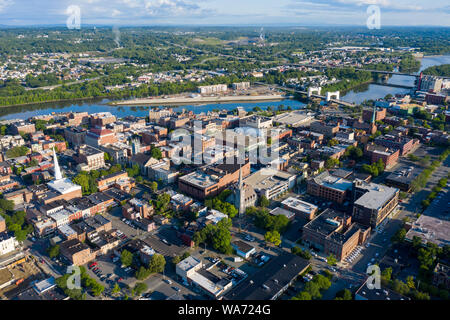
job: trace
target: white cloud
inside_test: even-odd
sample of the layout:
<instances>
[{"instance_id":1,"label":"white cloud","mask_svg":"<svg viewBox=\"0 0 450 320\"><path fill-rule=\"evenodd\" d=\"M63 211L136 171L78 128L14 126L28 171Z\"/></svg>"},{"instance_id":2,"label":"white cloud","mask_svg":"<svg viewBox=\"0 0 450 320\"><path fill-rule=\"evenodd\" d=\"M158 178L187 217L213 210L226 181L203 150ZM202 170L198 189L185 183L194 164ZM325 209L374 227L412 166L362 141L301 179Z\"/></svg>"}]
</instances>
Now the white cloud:
<instances>
[{"instance_id":1,"label":"white cloud","mask_svg":"<svg viewBox=\"0 0 450 320\"><path fill-rule=\"evenodd\" d=\"M0 0L0 11L2 11L7 7L13 4L13 1L11 0Z\"/></svg>"},{"instance_id":2,"label":"white cloud","mask_svg":"<svg viewBox=\"0 0 450 320\"><path fill-rule=\"evenodd\" d=\"M119 10L115 9L113 9L111 15L112 17L116 17L122 14L123 13Z\"/></svg>"},{"instance_id":3,"label":"white cloud","mask_svg":"<svg viewBox=\"0 0 450 320\"><path fill-rule=\"evenodd\" d=\"M195 4L191 4L181 0L146 0L145 7L148 14L152 16L178 15L197 12L201 9Z\"/></svg>"}]
</instances>

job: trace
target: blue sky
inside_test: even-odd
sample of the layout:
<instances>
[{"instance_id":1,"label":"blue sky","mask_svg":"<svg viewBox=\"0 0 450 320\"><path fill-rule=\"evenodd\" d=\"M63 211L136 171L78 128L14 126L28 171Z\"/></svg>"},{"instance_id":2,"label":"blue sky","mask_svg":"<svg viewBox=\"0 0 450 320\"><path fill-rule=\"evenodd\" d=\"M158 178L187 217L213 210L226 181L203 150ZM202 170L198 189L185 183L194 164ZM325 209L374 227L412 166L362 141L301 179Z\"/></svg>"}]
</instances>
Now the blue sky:
<instances>
[{"instance_id":1,"label":"blue sky","mask_svg":"<svg viewBox=\"0 0 450 320\"><path fill-rule=\"evenodd\" d=\"M211 25L261 25L282 24L305 25L365 25L368 17L366 10L369 5L376 5L380 7L381 13L381 26L388 25L408 26L421 25L450 26L450 0L444 0L262 0L0 0L0 25L65 24L68 17L67 8L71 5L79 6L81 10L81 24L135 25L180 24Z\"/></svg>"}]
</instances>

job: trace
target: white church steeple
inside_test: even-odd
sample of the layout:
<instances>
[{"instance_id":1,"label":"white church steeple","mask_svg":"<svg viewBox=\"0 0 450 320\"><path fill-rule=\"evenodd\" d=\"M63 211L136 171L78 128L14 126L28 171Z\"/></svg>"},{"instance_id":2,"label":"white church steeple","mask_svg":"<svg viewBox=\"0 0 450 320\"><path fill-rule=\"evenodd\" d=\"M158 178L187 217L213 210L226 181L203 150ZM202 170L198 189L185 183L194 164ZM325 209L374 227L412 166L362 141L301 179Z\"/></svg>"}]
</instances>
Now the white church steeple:
<instances>
[{"instance_id":1,"label":"white church steeple","mask_svg":"<svg viewBox=\"0 0 450 320\"><path fill-rule=\"evenodd\" d=\"M53 154L54 166L55 180L61 180L63 178L61 173L59 165L56 154L55 149L54 147L53 150Z\"/></svg>"}]
</instances>

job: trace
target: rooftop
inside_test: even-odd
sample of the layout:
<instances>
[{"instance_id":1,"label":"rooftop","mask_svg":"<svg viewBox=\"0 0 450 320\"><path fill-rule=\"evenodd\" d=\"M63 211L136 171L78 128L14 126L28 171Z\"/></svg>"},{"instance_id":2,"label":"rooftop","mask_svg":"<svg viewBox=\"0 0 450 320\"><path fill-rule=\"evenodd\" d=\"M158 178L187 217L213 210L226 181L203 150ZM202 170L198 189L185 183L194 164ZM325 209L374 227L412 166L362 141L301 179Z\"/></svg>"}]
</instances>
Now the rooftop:
<instances>
[{"instance_id":1,"label":"rooftop","mask_svg":"<svg viewBox=\"0 0 450 320\"><path fill-rule=\"evenodd\" d=\"M83 154L87 156L95 155L101 153L103 153L104 152L100 150L89 145L83 145L81 146L80 146L78 151Z\"/></svg>"},{"instance_id":2,"label":"rooftop","mask_svg":"<svg viewBox=\"0 0 450 320\"><path fill-rule=\"evenodd\" d=\"M245 242L241 240L237 240L237 241L232 242L232 245L236 248L237 248L241 251L246 253L254 249L254 247Z\"/></svg>"},{"instance_id":3,"label":"rooftop","mask_svg":"<svg viewBox=\"0 0 450 320\"><path fill-rule=\"evenodd\" d=\"M420 168L412 166L404 166L397 169L386 177L386 181L387 180L393 181L399 183L409 184L419 175L422 170Z\"/></svg>"},{"instance_id":4,"label":"rooftop","mask_svg":"<svg viewBox=\"0 0 450 320\"><path fill-rule=\"evenodd\" d=\"M211 176L201 171L196 171L184 176L179 178L181 180L193 185L198 186L202 188L207 188L217 183L219 179L219 177L215 176Z\"/></svg>"},{"instance_id":5,"label":"rooftop","mask_svg":"<svg viewBox=\"0 0 450 320\"><path fill-rule=\"evenodd\" d=\"M73 183L70 179L66 178L63 179L50 181L47 185L48 187L61 194L65 194L78 190L81 192L81 186L78 185Z\"/></svg>"},{"instance_id":6,"label":"rooftop","mask_svg":"<svg viewBox=\"0 0 450 320\"><path fill-rule=\"evenodd\" d=\"M252 186L256 190L260 190L269 189L273 188L281 184L283 184L290 179L296 176L285 172L267 168L264 168L254 173L245 179L244 184Z\"/></svg>"},{"instance_id":7,"label":"rooftop","mask_svg":"<svg viewBox=\"0 0 450 320\"><path fill-rule=\"evenodd\" d=\"M349 190L353 186L351 182L342 178L331 175L328 171L324 171L313 179L315 183L333 189L341 191L345 191Z\"/></svg>"},{"instance_id":8,"label":"rooftop","mask_svg":"<svg viewBox=\"0 0 450 320\"><path fill-rule=\"evenodd\" d=\"M279 207L277 207L270 211L270 214L273 215L283 215L287 217L288 219L292 219L295 215L295 213L284 209Z\"/></svg>"},{"instance_id":9,"label":"rooftop","mask_svg":"<svg viewBox=\"0 0 450 320\"><path fill-rule=\"evenodd\" d=\"M286 253L272 258L269 262L253 275L248 277L240 283L224 296L224 300L270 300L276 298L277 296L286 286L289 283L301 273L310 265L308 261L292 254Z\"/></svg>"},{"instance_id":10,"label":"rooftop","mask_svg":"<svg viewBox=\"0 0 450 320\"><path fill-rule=\"evenodd\" d=\"M356 300L362 299L371 300L410 300L410 298L406 297L403 296L387 288L383 287L379 289L374 288L370 290L367 286L367 282L366 282L356 291L355 295L362 297Z\"/></svg>"},{"instance_id":11,"label":"rooftop","mask_svg":"<svg viewBox=\"0 0 450 320\"><path fill-rule=\"evenodd\" d=\"M308 214L318 210L318 207L312 204L298 199L293 197L290 197L281 202L283 203L282 204L290 208L303 212L308 213Z\"/></svg>"},{"instance_id":12,"label":"rooftop","mask_svg":"<svg viewBox=\"0 0 450 320\"><path fill-rule=\"evenodd\" d=\"M415 235L420 238L425 242L430 242L434 243L440 247L442 247L446 245L450 245L450 221L440 219L426 215L422 214L413 224L411 229L407 232L406 237L407 240L412 240Z\"/></svg>"},{"instance_id":13,"label":"rooftop","mask_svg":"<svg viewBox=\"0 0 450 320\"><path fill-rule=\"evenodd\" d=\"M323 235L325 237L329 236L341 228L342 223L342 219L345 215L344 213L328 208L320 214L314 219L306 224L304 227L306 229L312 230Z\"/></svg>"},{"instance_id":14,"label":"rooftop","mask_svg":"<svg viewBox=\"0 0 450 320\"><path fill-rule=\"evenodd\" d=\"M399 192L399 189L385 186L378 184L366 182L362 180L356 180L356 188L360 189L364 189L367 191L353 203L366 208L377 210L381 208L389 201Z\"/></svg>"},{"instance_id":15,"label":"rooftop","mask_svg":"<svg viewBox=\"0 0 450 320\"><path fill-rule=\"evenodd\" d=\"M184 271L188 271L196 267L200 264L202 264L201 260L195 257L191 256L188 257L177 264L177 267Z\"/></svg>"}]
</instances>

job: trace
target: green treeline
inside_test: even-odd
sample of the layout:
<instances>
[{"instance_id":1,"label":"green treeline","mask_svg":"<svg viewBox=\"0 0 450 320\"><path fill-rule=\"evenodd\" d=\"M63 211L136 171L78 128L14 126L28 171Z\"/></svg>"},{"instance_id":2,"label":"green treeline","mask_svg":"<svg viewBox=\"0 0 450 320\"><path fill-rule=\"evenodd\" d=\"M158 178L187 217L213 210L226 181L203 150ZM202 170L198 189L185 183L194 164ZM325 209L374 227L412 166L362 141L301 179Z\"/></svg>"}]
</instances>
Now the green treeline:
<instances>
[{"instance_id":1,"label":"green treeline","mask_svg":"<svg viewBox=\"0 0 450 320\"><path fill-rule=\"evenodd\" d=\"M424 70L423 73L424 74L429 75L440 76L444 76L449 77L450 75L450 64L444 64L442 65L429 67Z\"/></svg>"}]
</instances>

